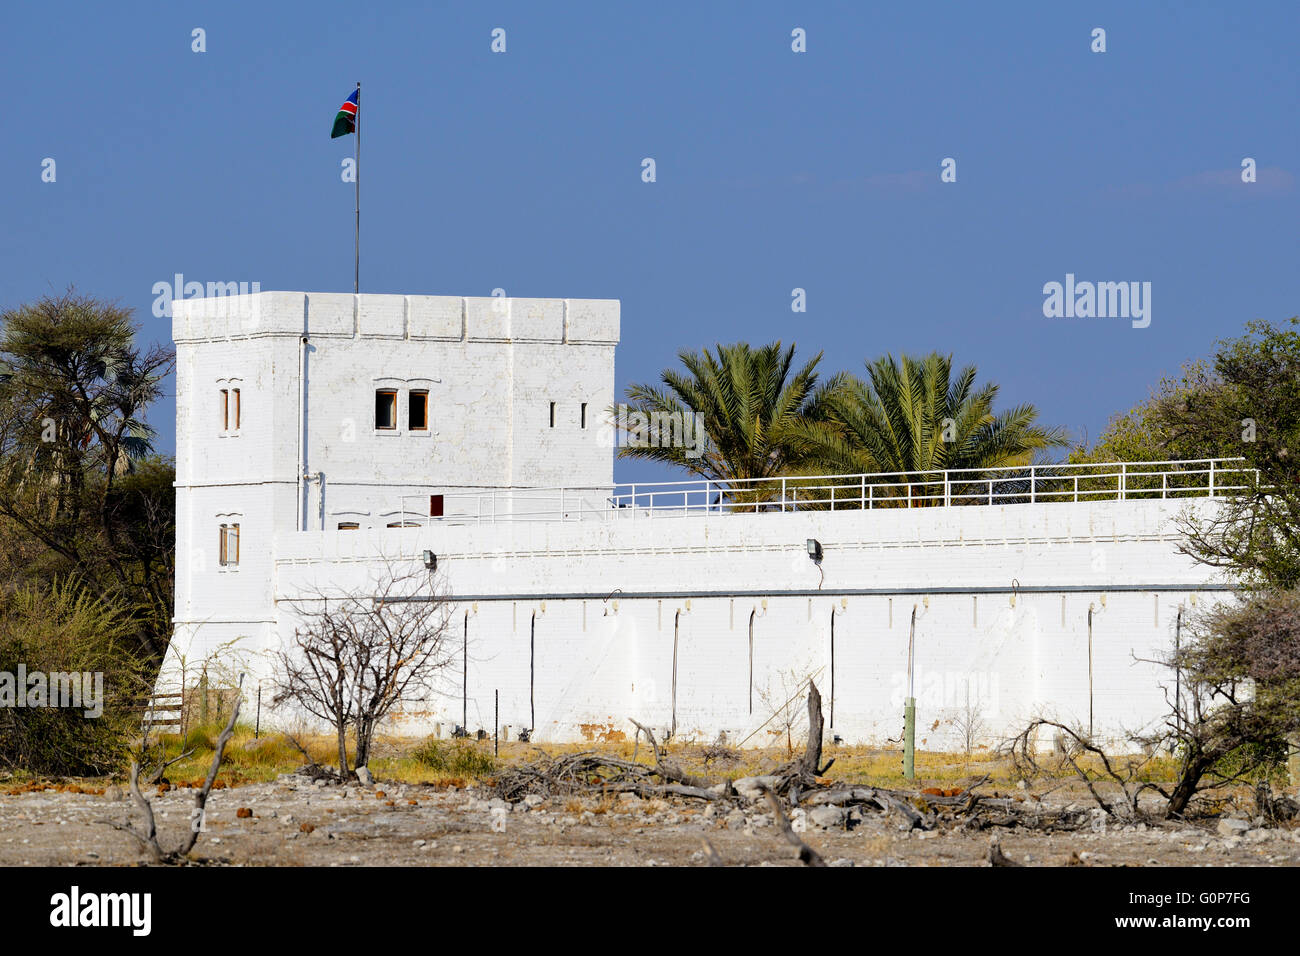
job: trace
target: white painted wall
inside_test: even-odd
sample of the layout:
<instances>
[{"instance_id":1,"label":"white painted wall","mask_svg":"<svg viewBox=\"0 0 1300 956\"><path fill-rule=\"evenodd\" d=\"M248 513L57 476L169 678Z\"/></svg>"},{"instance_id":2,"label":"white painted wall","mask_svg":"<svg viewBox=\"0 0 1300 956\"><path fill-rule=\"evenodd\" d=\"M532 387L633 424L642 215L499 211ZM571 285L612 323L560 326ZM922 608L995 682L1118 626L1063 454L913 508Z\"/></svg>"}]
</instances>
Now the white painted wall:
<instances>
[{"instance_id":1,"label":"white painted wall","mask_svg":"<svg viewBox=\"0 0 1300 956\"><path fill-rule=\"evenodd\" d=\"M403 493L561 485L590 489L586 505L597 510L612 481L612 451L593 429L577 428L576 405L589 402L589 423L613 402L613 348L618 335L618 304L574 300L518 300L501 316L491 300L264 293L210 304L178 303L178 583L174 652L160 683L174 682L179 659L194 663L217 652L263 682L271 677L267 657L296 626L288 606L315 588L358 590L385 556L413 568L426 548L438 554L439 582L457 601L456 645L468 612L467 699L462 701L459 656L440 695L412 706L422 716L395 722L403 732L447 734L467 710L469 730L492 730L493 691L500 691L500 723L543 740L575 740L631 732L630 717L686 737L769 743L776 728L763 722L802 676L814 672L826 701L829 730L849 742L882 743L901 734L910 615L916 607L915 672L919 746L953 750L968 688L992 742L1040 712L1065 718L1113 740L1147 728L1163 716L1165 671L1142 660L1168 651L1179 607L1222 597L1221 584L1176 550L1175 516L1183 507L1213 508L1213 501L1131 501L858 511L674 516L620 512L603 520L464 524L448 519L409 529L385 529ZM374 387L390 380L430 387L436 424L432 436L377 435L370 425ZM303 327L308 330L306 470L325 473L325 531L321 531L317 486L307 487L307 531L298 531L298 354ZM239 436L220 436L214 399L218 378L243 379L244 424ZM216 526L222 513L242 515L243 541L238 569L216 568ZM804 551L811 536L825 548L820 570ZM363 531L332 530L344 516L361 521ZM547 422L552 399L571 417ZM1088 612L1093 613L1090 677Z\"/></svg>"}]
</instances>

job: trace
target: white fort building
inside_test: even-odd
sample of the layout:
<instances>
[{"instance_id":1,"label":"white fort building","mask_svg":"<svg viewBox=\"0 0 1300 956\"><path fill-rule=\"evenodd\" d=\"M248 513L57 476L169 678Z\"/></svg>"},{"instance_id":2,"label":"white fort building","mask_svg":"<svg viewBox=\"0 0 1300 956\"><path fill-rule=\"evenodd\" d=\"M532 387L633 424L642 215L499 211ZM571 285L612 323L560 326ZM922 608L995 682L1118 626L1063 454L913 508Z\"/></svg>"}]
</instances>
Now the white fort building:
<instances>
[{"instance_id":1,"label":"white fort building","mask_svg":"<svg viewBox=\"0 0 1300 956\"><path fill-rule=\"evenodd\" d=\"M493 731L494 723L541 742L631 737L631 718L679 737L768 745L780 729L770 716L811 675L823 693L828 733L850 744L898 740L908 688L916 699L918 748L956 749L973 717L986 741L1017 730L1031 715L1048 714L1117 741L1160 722L1172 676L1151 661L1172 648L1182 613L1224 596L1224 584L1177 550L1176 518L1183 509L1208 509L1236 477L1229 462L1039 468L969 475L934 473L904 488L888 476L850 476L778 490L761 506L737 507L716 483L615 486L609 409L616 403L614 360L621 327L618 301L264 292L173 303L177 372L177 541L174 637L159 689L194 683L200 661L246 671L245 696L261 685L265 722L273 652L292 639L304 594L362 589L386 560L419 569L435 554L437 586L454 603L456 652L446 690L409 708L386 729L411 734Z\"/></svg>"}]
</instances>

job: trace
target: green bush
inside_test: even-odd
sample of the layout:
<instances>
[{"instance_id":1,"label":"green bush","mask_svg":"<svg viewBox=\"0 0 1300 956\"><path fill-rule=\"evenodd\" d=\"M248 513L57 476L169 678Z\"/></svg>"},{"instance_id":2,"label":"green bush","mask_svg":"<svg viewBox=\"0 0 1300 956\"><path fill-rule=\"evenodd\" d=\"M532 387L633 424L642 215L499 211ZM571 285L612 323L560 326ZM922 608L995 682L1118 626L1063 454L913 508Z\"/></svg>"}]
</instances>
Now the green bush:
<instances>
[{"instance_id":1,"label":"green bush","mask_svg":"<svg viewBox=\"0 0 1300 956\"><path fill-rule=\"evenodd\" d=\"M479 777L491 774L496 768L496 762L492 755L475 744L461 739L448 742L430 737L412 752L412 757L425 767L436 772L460 776Z\"/></svg>"},{"instance_id":2,"label":"green bush","mask_svg":"<svg viewBox=\"0 0 1300 956\"><path fill-rule=\"evenodd\" d=\"M121 769L127 747L140 728L141 705L149 691L145 664L132 653L134 624L121 609L81 592L74 582L66 579L47 590L26 589L0 595L0 765L40 775L103 775ZM86 673L102 675L98 694L92 686L78 707L54 707L52 690L47 691L46 706L16 706L18 694L31 703L31 675ZM17 680L21 669L29 676L21 687Z\"/></svg>"}]
</instances>

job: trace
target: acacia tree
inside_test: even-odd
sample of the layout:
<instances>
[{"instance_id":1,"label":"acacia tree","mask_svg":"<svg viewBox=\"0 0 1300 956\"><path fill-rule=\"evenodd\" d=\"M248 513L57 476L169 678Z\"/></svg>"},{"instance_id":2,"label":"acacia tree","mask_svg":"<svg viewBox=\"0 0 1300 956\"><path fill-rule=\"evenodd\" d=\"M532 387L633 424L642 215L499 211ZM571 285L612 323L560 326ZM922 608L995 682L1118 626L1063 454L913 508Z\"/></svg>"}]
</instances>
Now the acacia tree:
<instances>
[{"instance_id":1,"label":"acacia tree","mask_svg":"<svg viewBox=\"0 0 1300 956\"><path fill-rule=\"evenodd\" d=\"M332 726L336 732L340 778L350 775L346 746L348 730L353 730L356 746L355 767L367 766L376 727L397 705L426 698L435 691L439 672L453 660L448 638L451 606L437 590L432 572L404 569L394 561L386 561L369 586L340 593L317 589L290 605L300 623L289 646L277 653L275 705L292 704Z\"/></svg>"},{"instance_id":2,"label":"acacia tree","mask_svg":"<svg viewBox=\"0 0 1300 956\"><path fill-rule=\"evenodd\" d=\"M166 649L172 605L171 550L174 545L174 497L170 462L151 457L154 432L144 419L149 406L163 395L163 382L174 368L175 354L164 346L139 347L129 310L70 291L0 313L0 515L18 534L44 551L43 573L75 573L82 586L108 601L125 605L135 621L136 641L156 663Z\"/></svg>"},{"instance_id":3,"label":"acacia tree","mask_svg":"<svg viewBox=\"0 0 1300 956\"><path fill-rule=\"evenodd\" d=\"M1263 772L1280 763L1288 739L1300 746L1300 451L1300 322L1293 318L1280 327L1266 322L1249 322L1244 335L1222 341L1211 359L1186 365L1180 380L1164 379L1149 401L1113 421L1096 448L1078 454L1074 460L1241 457L1242 466L1217 477L1215 507L1187 510L1177 519L1184 538L1179 548L1198 562L1225 570L1239 584L1238 605L1212 608L1190 622L1189 641L1164 661L1179 671L1184 692L1174 697L1164 739L1172 741L1181 763L1179 777L1168 797L1170 815L1180 815L1197 792Z\"/></svg>"},{"instance_id":4,"label":"acacia tree","mask_svg":"<svg viewBox=\"0 0 1300 956\"><path fill-rule=\"evenodd\" d=\"M1182 549L1200 562L1230 570L1245 587L1284 590L1300 587L1300 323L1294 318L1281 328L1263 322L1249 323L1246 335L1222 343L1214 358L1214 375L1208 387L1191 396L1163 401L1156 412L1163 427L1171 433L1204 436L1205 443L1227 437L1244 461L1244 471L1233 473L1234 492L1224 497L1221 507L1207 513L1189 513L1181 523L1187 539Z\"/></svg>"},{"instance_id":5,"label":"acacia tree","mask_svg":"<svg viewBox=\"0 0 1300 956\"><path fill-rule=\"evenodd\" d=\"M1168 732L1181 762L1178 780L1169 797L1168 816L1181 815L1197 792L1250 778L1278 764L1287 752L1287 739L1300 731L1300 591L1256 593L1239 605L1215 607L1192 624L1192 639L1168 661L1180 671L1186 692L1175 696Z\"/></svg>"}]
</instances>

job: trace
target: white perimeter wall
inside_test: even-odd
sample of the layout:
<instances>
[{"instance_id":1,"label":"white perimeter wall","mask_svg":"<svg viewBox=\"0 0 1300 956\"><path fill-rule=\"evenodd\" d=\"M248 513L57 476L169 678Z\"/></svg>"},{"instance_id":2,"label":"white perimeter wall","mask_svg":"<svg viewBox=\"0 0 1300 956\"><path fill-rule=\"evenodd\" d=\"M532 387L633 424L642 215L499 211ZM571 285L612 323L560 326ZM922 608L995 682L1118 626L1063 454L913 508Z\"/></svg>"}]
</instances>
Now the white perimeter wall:
<instances>
[{"instance_id":1,"label":"white perimeter wall","mask_svg":"<svg viewBox=\"0 0 1300 956\"><path fill-rule=\"evenodd\" d=\"M1183 507L1214 507L1204 501L1142 501L747 515L629 517L605 522L531 523L277 534L265 580L276 601L268 624L239 623L264 617L239 606L178 628L174 649L194 662L234 639L254 680L270 678L263 654L294 630L288 602L317 587L364 590L381 554L415 568L425 548L438 554L438 585L457 597L450 639L458 654L440 692L389 728L402 733L449 733L467 711L468 729L492 731L494 690L500 693L500 721L513 734L532 725L535 740L565 741L633 734L629 717L688 738L770 744L775 727L762 724L803 675L814 673L825 698L828 730L850 743L882 744L901 735L911 613L916 608L915 659L918 747L956 750L967 702L980 713L986 744L1014 731L1033 714L1049 714L1087 728L1091 708L1095 732L1114 741L1160 721L1170 673L1143 660L1169 652L1179 608L1195 609L1226 595L1211 573L1178 553L1174 518ZM824 546L823 576L805 553L809 536ZM468 614L468 643L461 649L464 615ZM1092 609L1091 674L1088 617Z\"/></svg>"}]
</instances>

